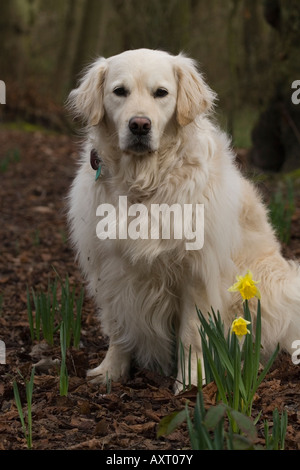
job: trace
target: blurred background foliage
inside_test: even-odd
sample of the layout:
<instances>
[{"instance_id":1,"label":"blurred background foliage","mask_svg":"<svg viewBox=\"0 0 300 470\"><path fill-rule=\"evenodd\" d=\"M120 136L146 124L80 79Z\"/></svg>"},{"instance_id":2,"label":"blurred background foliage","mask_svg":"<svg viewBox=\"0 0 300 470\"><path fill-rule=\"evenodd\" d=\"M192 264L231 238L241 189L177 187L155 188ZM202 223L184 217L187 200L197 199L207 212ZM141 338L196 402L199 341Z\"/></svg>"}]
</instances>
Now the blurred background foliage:
<instances>
[{"instance_id":1,"label":"blurred background foliage","mask_svg":"<svg viewBox=\"0 0 300 470\"><path fill-rule=\"evenodd\" d=\"M235 145L239 147L248 147L266 138L276 139L271 151L275 153L280 146L280 155L289 153L290 166L296 166L299 159L300 137L299 118L300 106L291 105L291 83L300 77L300 0L79 0L0 0L0 79L5 81L7 89L6 120L22 113L29 120L40 120L47 124L58 108L62 106L71 88L75 85L81 69L98 56L110 56L128 49L144 47L163 49L175 54L182 51L197 60L209 84L219 94L217 116L222 126L232 134ZM254 161L261 162L268 151L259 144L252 157ZM275 155L273 169L282 168L283 162ZM289 143L281 141L289 134ZM3 105L0 111L3 119Z\"/></svg>"}]
</instances>

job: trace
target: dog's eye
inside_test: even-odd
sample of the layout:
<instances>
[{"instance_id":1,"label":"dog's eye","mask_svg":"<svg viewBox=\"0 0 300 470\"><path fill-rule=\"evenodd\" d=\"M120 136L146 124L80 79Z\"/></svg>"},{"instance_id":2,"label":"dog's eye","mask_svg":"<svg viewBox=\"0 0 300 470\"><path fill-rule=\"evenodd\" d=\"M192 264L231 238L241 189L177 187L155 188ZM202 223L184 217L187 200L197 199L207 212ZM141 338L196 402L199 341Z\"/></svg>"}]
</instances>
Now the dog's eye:
<instances>
[{"instance_id":1,"label":"dog's eye","mask_svg":"<svg viewBox=\"0 0 300 470\"><path fill-rule=\"evenodd\" d=\"M128 91L123 87L118 87L114 89L113 92L115 95L120 96L126 97L128 95Z\"/></svg>"},{"instance_id":2,"label":"dog's eye","mask_svg":"<svg viewBox=\"0 0 300 470\"><path fill-rule=\"evenodd\" d=\"M154 93L154 97L157 98L161 98L166 96L167 94L168 96L168 91L166 89L162 88L158 88Z\"/></svg>"}]
</instances>

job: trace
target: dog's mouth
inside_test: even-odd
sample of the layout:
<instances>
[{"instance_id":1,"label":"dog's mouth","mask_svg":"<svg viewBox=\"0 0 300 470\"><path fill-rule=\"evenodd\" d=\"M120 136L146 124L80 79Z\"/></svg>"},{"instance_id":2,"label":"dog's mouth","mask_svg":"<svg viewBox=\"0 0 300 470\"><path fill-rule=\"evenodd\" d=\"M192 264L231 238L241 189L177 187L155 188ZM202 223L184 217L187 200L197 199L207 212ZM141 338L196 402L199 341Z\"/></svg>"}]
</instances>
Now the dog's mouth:
<instances>
[{"instance_id":1,"label":"dog's mouth","mask_svg":"<svg viewBox=\"0 0 300 470\"><path fill-rule=\"evenodd\" d=\"M151 144L150 140L147 136L143 136L141 137L135 137L130 139L130 141L127 146L126 150L128 153L132 153L137 154L139 155L152 153L154 151Z\"/></svg>"}]
</instances>

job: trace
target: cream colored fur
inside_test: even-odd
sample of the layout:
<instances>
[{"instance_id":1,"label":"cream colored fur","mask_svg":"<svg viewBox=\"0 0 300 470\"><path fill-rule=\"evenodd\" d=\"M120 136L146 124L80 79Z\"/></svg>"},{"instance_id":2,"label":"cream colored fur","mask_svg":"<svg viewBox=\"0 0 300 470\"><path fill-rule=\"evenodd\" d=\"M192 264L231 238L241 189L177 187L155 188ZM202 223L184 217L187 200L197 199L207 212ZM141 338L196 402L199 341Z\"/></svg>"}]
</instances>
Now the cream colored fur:
<instances>
[{"instance_id":1,"label":"cream colored fur","mask_svg":"<svg viewBox=\"0 0 300 470\"><path fill-rule=\"evenodd\" d=\"M182 341L186 350L192 347L192 381L196 383L196 357L201 357L199 326L195 305L204 313L219 309L227 328L242 307L240 297L226 290L235 282L236 274L243 275L250 268L255 280L259 280L262 302L262 341L265 354L270 354L279 342L281 347L291 352L292 342L300 337L300 278L299 265L295 262L288 262L281 256L279 244L268 221L268 215L255 188L239 173L227 138L208 116L214 100L214 94L204 82L193 61L181 55L172 56L164 52L142 49L126 52L108 59L99 59L86 71L77 89L71 91L69 103L75 114L83 118L87 124L87 133L78 173L70 191L69 206L69 219L73 241L80 265L87 279L90 293L94 298L99 311L104 334L109 337L109 348L103 363L87 373L99 382L105 382L107 375L116 381L126 379L129 373L131 360L135 359L141 367L157 367L167 374L172 373L174 364L173 334ZM101 202L117 205L119 195L126 196L131 203L142 203L149 208L151 204L205 204L205 232L203 249L196 251L186 251L184 240L130 240L99 240L96 235L96 209ZM130 149L131 134L127 124L133 116L147 116L151 121L151 130L148 143L148 150L143 153ZM95 182L95 171L90 167L89 155L94 147L103 161L102 177ZM167 89L168 95L158 98L155 93L158 88ZM119 87L126 89L126 96L117 96L114 90ZM253 315L257 310L253 299L250 303ZM178 367L178 381L182 380L180 367Z\"/></svg>"}]
</instances>

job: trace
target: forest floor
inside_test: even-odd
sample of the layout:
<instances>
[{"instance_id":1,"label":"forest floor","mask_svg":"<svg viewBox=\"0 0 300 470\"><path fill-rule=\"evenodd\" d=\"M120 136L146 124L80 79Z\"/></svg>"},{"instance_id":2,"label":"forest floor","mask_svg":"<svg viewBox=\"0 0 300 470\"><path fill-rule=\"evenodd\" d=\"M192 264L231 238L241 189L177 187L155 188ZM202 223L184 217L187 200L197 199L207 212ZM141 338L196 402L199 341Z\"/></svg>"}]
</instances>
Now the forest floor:
<instances>
[{"instance_id":1,"label":"forest floor","mask_svg":"<svg viewBox=\"0 0 300 470\"><path fill-rule=\"evenodd\" d=\"M29 379L32 366L40 361L45 355L53 359L60 359L59 337L53 347L44 349L31 340L26 303L26 288L47 292L49 279L54 280L56 271L63 279L68 273L71 285L81 286L83 282L68 241L65 212L66 196L76 170L77 142L72 136L37 131L33 132L3 129L0 134L1 183L0 187L1 209L0 239L1 243L0 272L0 338L6 344L6 364L0 365L0 450L14 450L27 449L13 393L13 381L17 380L23 405L26 411L26 398L23 378ZM174 396L172 389L174 380L145 370L135 369L126 384L113 383L110 388L89 383L85 376L87 369L98 365L104 355L107 344L95 315L95 309L92 301L85 297L83 308L81 343L79 350L72 349L68 351L67 364L69 376L69 393L65 398L59 395L59 375L57 367L36 368L32 404L32 429L33 449L50 449L161 450L190 449L190 443L186 427L182 425L167 437L157 437L157 427L161 419L175 411L183 409L188 398L192 406L196 396L194 388L186 394ZM290 356L281 353L267 377L258 390L254 403L254 416L261 410L261 417L258 423L258 442L262 444L263 419L272 424L272 411L276 408L288 411L288 425L286 439L286 450L300 449L300 368L292 363ZM300 199L297 197L297 208L293 217L291 241L289 247L283 247L284 253L291 257L300 257ZM203 389L206 407L215 404L215 384L209 384Z\"/></svg>"}]
</instances>

